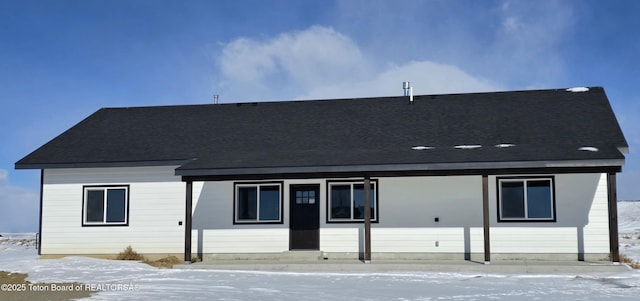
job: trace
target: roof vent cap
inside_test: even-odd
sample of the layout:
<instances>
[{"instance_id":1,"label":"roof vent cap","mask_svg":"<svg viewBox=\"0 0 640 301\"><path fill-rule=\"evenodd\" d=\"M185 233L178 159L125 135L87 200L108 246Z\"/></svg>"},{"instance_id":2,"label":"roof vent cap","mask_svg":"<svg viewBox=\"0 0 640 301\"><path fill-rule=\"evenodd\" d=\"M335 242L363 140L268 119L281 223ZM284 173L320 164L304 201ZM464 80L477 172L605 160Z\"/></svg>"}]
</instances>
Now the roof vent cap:
<instances>
[{"instance_id":1,"label":"roof vent cap","mask_svg":"<svg viewBox=\"0 0 640 301\"><path fill-rule=\"evenodd\" d=\"M413 89L410 83L411 82L406 81L404 82L403 83L403 96L408 96L411 103L413 103Z\"/></svg>"}]
</instances>

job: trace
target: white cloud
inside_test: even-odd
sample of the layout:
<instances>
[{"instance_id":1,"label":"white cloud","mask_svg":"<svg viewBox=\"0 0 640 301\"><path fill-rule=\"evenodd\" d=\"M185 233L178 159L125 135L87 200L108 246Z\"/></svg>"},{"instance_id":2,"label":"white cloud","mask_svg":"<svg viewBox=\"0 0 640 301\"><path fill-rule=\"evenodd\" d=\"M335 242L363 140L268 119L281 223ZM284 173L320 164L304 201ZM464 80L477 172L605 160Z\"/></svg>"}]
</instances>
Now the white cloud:
<instances>
[{"instance_id":1,"label":"white cloud","mask_svg":"<svg viewBox=\"0 0 640 301\"><path fill-rule=\"evenodd\" d=\"M545 87L564 78L566 70L565 62L560 48L566 35L571 29L575 21L573 8L564 2L556 1L545 1L544 4L537 2L518 1L514 2L505 2L498 14L502 27L494 34L484 61L495 67L489 72L496 72L497 78L519 86L520 88Z\"/></svg>"},{"instance_id":2,"label":"white cloud","mask_svg":"<svg viewBox=\"0 0 640 301\"><path fill-rule=\"evenodd\" d=\"M400 65L390 62L381 62L368 58L357 44L348 37L328 27L314 26L306 30L284 33L274 38L263 41L247 38L239 38L225 45L220 58L220 66L223 79L220 89L226 90L227 98L237 98L242 101L253 100L298 98L306 99L402 95L401 85L403 81L411 81L414 88L414 94L434 94L497 90L499 86L485 79L475 77L456 66L430 61L413 61Z\"/></svg>"},{"instance_id":3,"label":"white cloud","mask_svg":"<svg viewBox=\"0 0 640 301\"><path fill-rule=\"evenodd\" d=\"M402 96L402 82L407 81L411 82L415 95L422 94L437 94L491 91L500 90L500 86L483 79L474 77L461 69L455 66L426 61L415 61L399 66L392 66L368 79L347 83L337 83L333 85L321 86L312 89L306 94L299 98L308 98L312 99L323 98L358 97L385 96Z\"/></svg>"},{"instance_id":4,"label":"white cloud","mask_svg":"<svg viewBox=\"0 0 640 301\"><path fill-rule=\"evenodd\" d=\"M314 87L331 84L341 81L345 81L365 75L370 68L369 64L358 47L352 40L330 28L318 26L314 26L306 30L283 33L276 37L263 41L247 38L240 38L232 41L224 46L219 61L220 70L223 78L219 88L229 95L259 99L279 97L278 92L289 91L305 91Z\"/></svg>"},{"instance_id":5,"label":"white cloud","mask_svg":"<svg viewBox=\"0 0 640 301\"><path fill-rule=\"evenodd\" d=\"M3 169L0 169L0 185L6 182L8 177L8 171Z\"/></svg>"},{"instance_id":6,"label":"white cloud","mask_svg":"<svg viewBox=\"0 0 640 301\"><path fill-rule=\"evenodd\" d=\"M521 25L517 17L507 17L503 22L503 27L505 31L510 32L516 31Z\"/></svg>"},{"instance_id":7,"label":"white cloud","mask_svg":"<svg viewBox=\"0 0 640 301\"><path fill-rule=\"evenodd\" d=\"M386 1L338 1L337 22L333 22L342 33L348 33L369 56L375 56L382 60L392 58L398 65L410 61L427 61L456 66L468 74L498 82L510 90L537 88L563 87L567 76L565 53L568 34L575 34L576 12L582 11L566 1L491 1L479 3L466 3L469 1L420 1L406 0L404 5L396 5ZM387 13L391 8L395 13Z\"/></svg>"}]
</instances>

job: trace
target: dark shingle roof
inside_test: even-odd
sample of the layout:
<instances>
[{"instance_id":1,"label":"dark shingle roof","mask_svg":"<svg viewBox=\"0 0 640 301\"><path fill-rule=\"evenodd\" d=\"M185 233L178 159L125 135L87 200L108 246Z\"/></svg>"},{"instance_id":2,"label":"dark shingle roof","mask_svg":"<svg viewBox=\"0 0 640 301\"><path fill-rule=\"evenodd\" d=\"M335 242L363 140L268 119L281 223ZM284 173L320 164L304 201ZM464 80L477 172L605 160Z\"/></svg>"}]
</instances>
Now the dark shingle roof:
<instances>
[{"instance_id":1,"label":"dark shingle roof","mask_svg":"<svg viewBox=\"0 0 640 301\"><path fill-rule=\"evenodd\" d=\"M331 100L198 105L101 109L16 163L16 168L42 168L148 164L182 164L176 173L185 175L237 173L260 170L266 173L288 171L339 171L396 166L418 166L451 169L502 164L543 167L555 162L621 166L624 158L620 151L628 146L602 88L592 88L586 92L569 92L564 89L464 94L416 96L412 104L407 97L389 97ZM475 149L454 149L459 145L483 145ZM598 148L597 152L577 150L585 145ZM428 150L412 150L413 145L434 147ZM494 145L512 143L513 147L499 148Z\"/></svg>"}]
</instances>

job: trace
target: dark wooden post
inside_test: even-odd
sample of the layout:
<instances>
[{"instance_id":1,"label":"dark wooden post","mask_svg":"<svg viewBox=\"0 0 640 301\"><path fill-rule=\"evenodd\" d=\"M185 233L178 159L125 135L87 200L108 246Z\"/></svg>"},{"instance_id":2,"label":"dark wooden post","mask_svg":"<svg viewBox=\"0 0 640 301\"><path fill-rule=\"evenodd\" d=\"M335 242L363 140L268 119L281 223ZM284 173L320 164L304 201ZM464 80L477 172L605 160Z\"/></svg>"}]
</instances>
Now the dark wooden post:
<instances>
[{"instance_id":1,"label":"dark wooden post","mask_svg":"<svg viewBox=\"0 0 640 301\"><path fill-rule=\"evenodd\" d=\"M192 203L193 185L191 180L187 180L186 185L186 195L185 218L185 237L184 254L184 258L185 264L191 264L191 256L192 234Z\"/></svg>"},{"instance_id":2,"label":"dark wooden post","mask_svg":"<svg viewBox=\"0 0 640 301\"><path fill-rule=\"evenodd\" d=\"M39 230L36 244L37 243L36 247L38 251L38 255L43 255L41 254L42 240L43 236L42 233L42 229L43 207L43 198L44 176L44 169L41 169L40 180L40 190L39 195L40 201L39 199L40 204L39 211Z\"/></svg>"},{"instance_id":3,"label":"dark wooden post","mask_svg":"<svg viewBox=\"0 0 640 301\"><path fill-rule=\"evenodd\" d=\"M371 205L370 200L371 196L370 189L370 180L369 176L365 176L364 181L364 236L365 244L364 263L370 263L371 259Z\"/></svg>"},{"instance_id":4,"label":"dark wooden post","mask_svg":"<svg viewBox=\"0 0 640 301\"><path fill-rule=\"evenodd\" d=\"M616 173L608 173L608 196L609 218L609 227L610 249L611 258L612 262L617 263L620 261L619 254L618 221L617 214L617 194Z\"/></svg>"},{"instance_id":5,"label":"dark wooden post","mask_svg":"<svg viewBox=\"0 0 640 301\"><path fill-rule=\"evenodd\" d=\"M482 179L482 191L483 213L483 217L484 239L484 260L485 264L489 264L491 259L490 244L490 222L489 207L488 184L488 176L483 174Z\"/></svg>"}]
</instances>

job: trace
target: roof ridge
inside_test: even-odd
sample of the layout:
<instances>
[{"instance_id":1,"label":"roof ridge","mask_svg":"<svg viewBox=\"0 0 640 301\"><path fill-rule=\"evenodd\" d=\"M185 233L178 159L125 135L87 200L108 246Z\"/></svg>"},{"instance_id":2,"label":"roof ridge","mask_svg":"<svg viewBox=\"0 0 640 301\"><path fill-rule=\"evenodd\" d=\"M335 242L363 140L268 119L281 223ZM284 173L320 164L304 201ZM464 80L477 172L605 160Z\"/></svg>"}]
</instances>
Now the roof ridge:
<instances>
[{"instance_id":1,"label":"roof ridge","mask_svg":"<svg viewBox=\"0 0 640 301\"><path fill-rule=\"evenodd\" d=\"M131 109L154 108L188 107L207 106L238 106L263 104L267 105L271 104L292 103L326 102L339 101L358 101L392 99L402 99L408 97L399 95L397 96L378 96L358 97L336 98L295 99L271 100L253 100L223 103L200 103L178 104L152 105L113 107L101 107L101 109ZM506 90L473 92L455 93L416 94L413 98L422 98L450 96L459 96L484 95L493 94L516 93L529 93L552 92L565 92L573 87L567 87L563 88L541 89ZM604 90L603 86L583 86L591 90Z\"/></svg>"}]
</instances>

